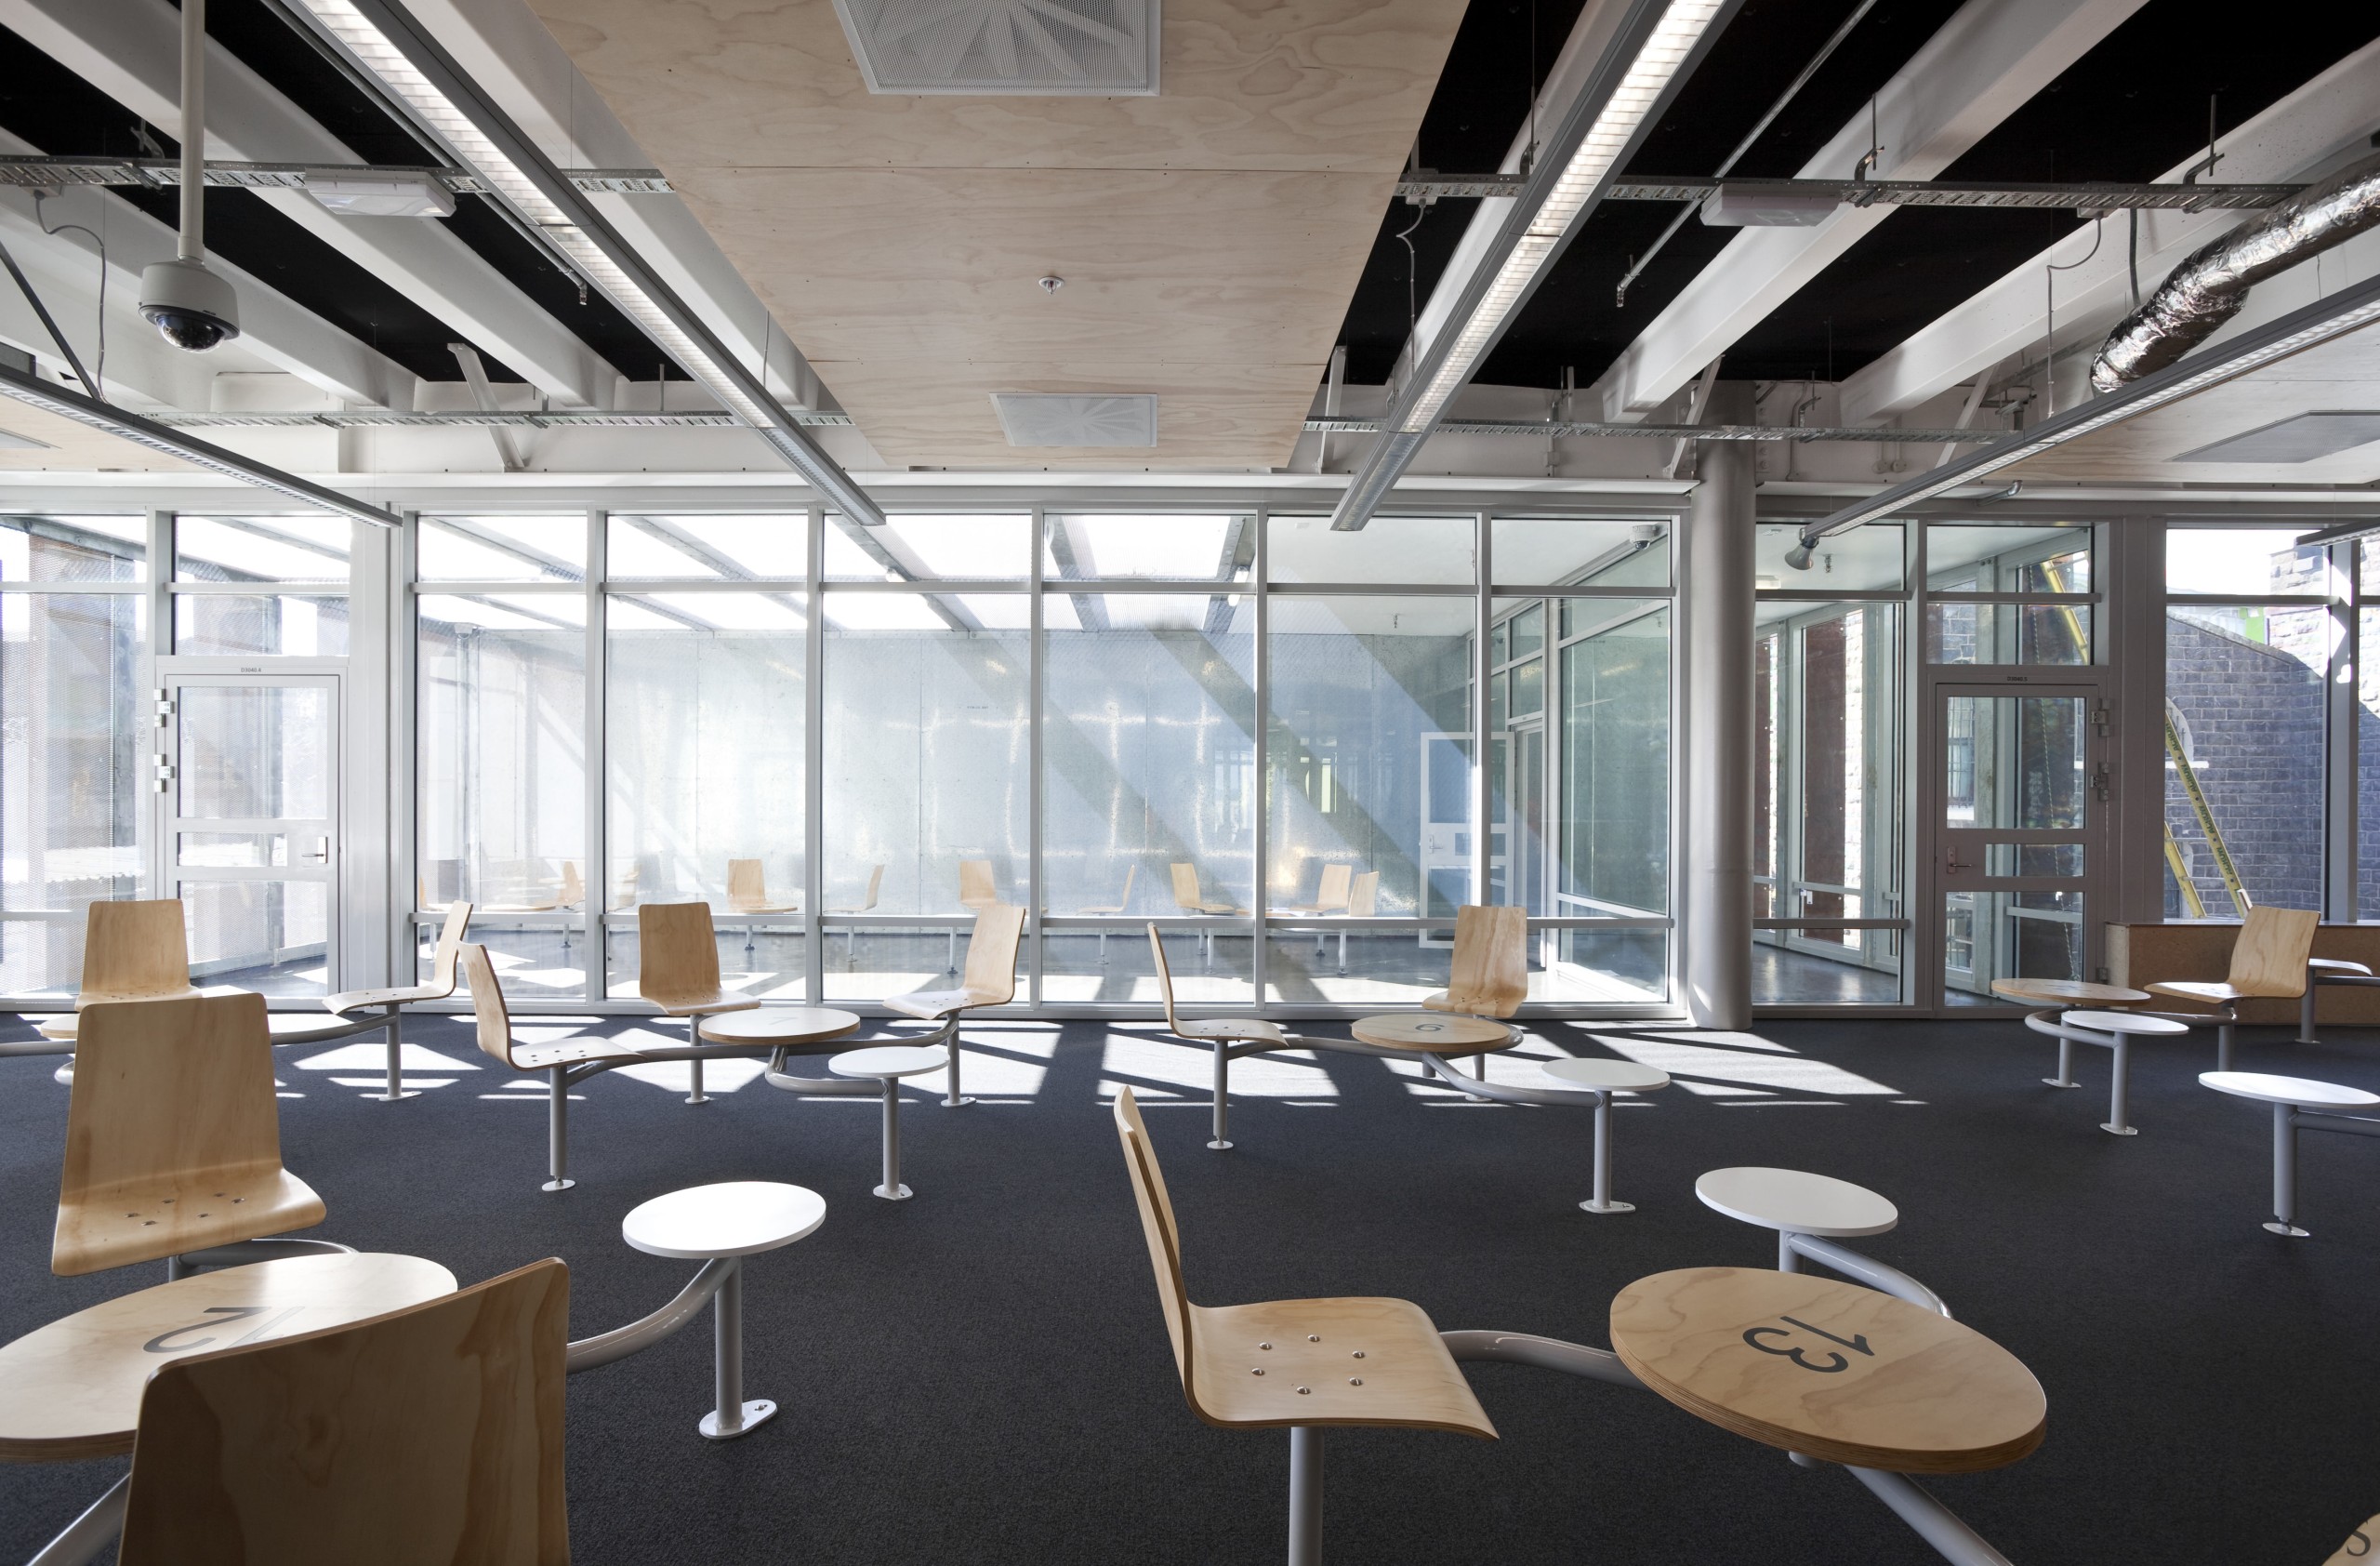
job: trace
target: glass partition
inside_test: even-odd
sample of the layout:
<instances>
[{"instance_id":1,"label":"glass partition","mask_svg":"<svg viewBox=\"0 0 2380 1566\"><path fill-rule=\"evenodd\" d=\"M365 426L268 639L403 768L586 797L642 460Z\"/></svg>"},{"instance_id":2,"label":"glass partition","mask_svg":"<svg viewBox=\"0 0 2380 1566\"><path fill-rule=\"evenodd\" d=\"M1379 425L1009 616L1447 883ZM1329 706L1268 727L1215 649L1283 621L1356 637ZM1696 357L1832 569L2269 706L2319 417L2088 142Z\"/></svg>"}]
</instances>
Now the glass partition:
<instances>
[{"instance_id":1,"label":"glass partition","mask_svg":"<svg viewBox=\"0 0 2380 1566\"><path fill-rule=\"evenodd\" d=\"M144 514L68 516L0 515L0 583L74 583L133 582L146 579L148 520Z\"/></svg>"},{"instance_id":2,"label":"glass partition","mask_svg":"<svg viewBox=\"0 0 2380 1566\"><path fill-rule=\"evenodd\" d=\"M1475 518L1375 515L1364 528L1349 532L1333 531L1328 515L1276 516L1270 518L1269 571L1273 584L1371 583L1408 585L1470 585L1476 576Z\"/></svg>"},{"instance_id":3,"label":"glass partition","mask_svg":"<svg viewBox=\"0 0 2380 1566\"><path fill-rule=\"evenodd\" d=\"M541 516L502 514L420 518L416 537L416 569L421 580L430 582L580 581L584 579L588 549L588 519L584 512Z\"/></svg>"}]
</instances>

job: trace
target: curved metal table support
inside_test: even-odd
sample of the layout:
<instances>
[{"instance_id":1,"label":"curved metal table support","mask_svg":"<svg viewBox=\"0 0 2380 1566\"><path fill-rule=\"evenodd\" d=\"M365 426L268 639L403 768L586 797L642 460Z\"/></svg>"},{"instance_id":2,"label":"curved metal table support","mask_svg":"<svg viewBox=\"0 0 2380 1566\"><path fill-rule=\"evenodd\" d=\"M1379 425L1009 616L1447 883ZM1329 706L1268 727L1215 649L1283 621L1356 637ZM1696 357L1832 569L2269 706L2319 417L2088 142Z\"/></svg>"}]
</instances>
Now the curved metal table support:
<instances>
[{"instance_id":1,"label":"curved metal table support","mask_svg":"<svg viewBox=\"0 0 2380 1566\"><path fill-rule=\"evenodd\" d=\"M707 1304L714 1307L714 1411L699 1421L698 1431L708 1440L724 1440L746 1434L778 1413L773 1400L744 1400L741 1326L741 1255L707 1260L677 1296L649 1315L617 1329L568 1344L566 1372L574 1374L606 1365L652 1347L687 1326Z\"/></svg>"},{"instance_id":2,"label":"curved metal table support","mask_svg":"<svg viewBox=\"0 0 2380 1566\"><path fill-rule=\"evenodd\" d=\"M2297 1042L2312 1045L2320 1042L2316 1033L2316 1014L2319 990L2324 987L2364 988L2380 988L2380 975L2332 968L2310 967L2307 985L2301 1000L2300 1015L2300 1030Z\"/></svg>"},{"instance_id":3,"label":"curved metal table support","mask_svg":"<svg viewBox=\"0 0 2380 1566\"><path fill-rule=\"evenodd\" d=\"M178 1281L204 1268L241 1267L269 1260L329 1254L356 1254L356 1247L328 1241L300 1238L261 1237L178 1254L167 1258L169 1281Z\"/></svg>"},{"instance_id":4,"label":"curved metal table support","mask_svg":"<svg viewBox=\"0 0 2380 1566\"><path fill-rule=\"evenodd\" d=\"M2042 1080L2045 1085L2069 1089L2082 1085L2072 1079L2072 1047L2076 1042L2109 1050L2112 1055L2109 1119L2100 1127L2114 1135L2128 1136L2138 1134L2128 1122L2128 1082L2131 1042L2128 1033L2103 1032L2065 1023L2061 1010L2046 1009L2026 1015L2025 1027L2059 1041L2058 1075ZM2218 1028L2218 1069L2230 1069L2234 1016L2229 1011L2215 1014L2179 1014L2132 1009L2124 1015L2176 1022L2190 1028L2214 1024Z\"/></svg>"},{"instance_id":5,"label":"curved metal table support","mask_svg":"<svg viewBox=\"0 0 2380 1566\"><path fill-rule=\"evenodd\" d=\"M28 1566L86 1566L112 1551L123 1531L130 1475L126 1474L28 1561Z\"/></svg>"},{"instance_id":6,"label":"curved metal table support","mask_svg":"<svg viewBox=\"0 0 2380 1566\"><path fill-rule=\"evenodd\" d=\"M942 1043L949 1050L948 1090L943 1106L957 1107L974 1102L959 1095L959 1047L957 1036L961 1018L955 1015L927 1033L884 1034L858 1039L833 1040L834 1054L876 1045L911 1045L922 1047ZM812 1078L794 1074L782 1069L790 1051L774 1050L763 1080L774 1088L801 1094L837 1095L876 1095L879 1086L869 1079Z\"/></svg>"}]
</instances>

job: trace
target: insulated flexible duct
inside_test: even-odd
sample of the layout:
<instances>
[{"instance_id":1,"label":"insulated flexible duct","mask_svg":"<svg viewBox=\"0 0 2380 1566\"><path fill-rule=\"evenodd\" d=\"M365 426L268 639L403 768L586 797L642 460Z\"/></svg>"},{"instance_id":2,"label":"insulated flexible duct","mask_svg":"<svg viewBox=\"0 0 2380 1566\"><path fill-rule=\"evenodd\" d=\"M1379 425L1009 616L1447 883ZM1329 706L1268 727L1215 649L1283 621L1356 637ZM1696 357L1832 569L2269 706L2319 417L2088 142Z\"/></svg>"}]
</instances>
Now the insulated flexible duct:
<instances>
[{"instance_id":1,"label":"insulated flexible duct","mask_svg":"<svg viewBox=\"0 0 2380 1566\"><path fill-rule=\"evenodd\" d=\"M2380 156L2364 160L2199 249L2184 261L2141 307L2118 325L2094 359L2090 378L2094 389L2105 394L2175 362L2237 314L2255 284L2380 224Z\"/></svg>"}]
</instances>

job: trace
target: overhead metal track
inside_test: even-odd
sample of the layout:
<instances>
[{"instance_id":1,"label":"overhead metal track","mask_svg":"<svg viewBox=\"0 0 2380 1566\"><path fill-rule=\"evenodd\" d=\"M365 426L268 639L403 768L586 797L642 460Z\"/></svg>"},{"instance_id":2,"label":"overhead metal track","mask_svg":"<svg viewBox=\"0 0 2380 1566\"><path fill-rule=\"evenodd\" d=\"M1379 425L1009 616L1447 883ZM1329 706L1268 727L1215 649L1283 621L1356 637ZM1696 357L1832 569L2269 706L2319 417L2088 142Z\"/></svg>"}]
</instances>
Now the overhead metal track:
<instances>
[{"instance_id":1,"label":"overhead metal track","mask_svg":"<svg viewBox=\"0 0 2380 1566\"><path fill-rule=\"evenodd\" d=\"M2052 418L2027 431L2008 437L1841 510L1804 528L1787 561L1797 569L1808 569L1814 546L1831 534L1906 512L1912 507L2081 437L2165 405L2380 321L2380 275L2347 286L2313 303ZM2307 542L2336 542L2347 530L2336 529L2311 537Z\"/></svg>"},{"instance_id":2,"label":"overhead metal track","mask_svg":"<svg viewBox=\"0 0 2380 1566\"><path fill-rule=\"evenodd\" d=\"M1333 530L1360 529L1418 453L1448 404L1495 347L1662 113L1740 0L1633 0L1581 87L1554 118L1521 191L1488 244L1448 318L1418 353L1388 412L1383 431L1356 469L1332 516Z\"/></svg>"},{"instance_id":3,"label":"overhead metal track","mask_svg":"<svg viewBox=\"0 0 2380 1566\"><path fill-rule=\"evenodd\" d=\"M178 431L156 421L39 379L34 376L0 364L0 394L212 471L263 487L375 526L398 528L402 520L392 512Z\"/></svg>"},{"instance_id":4,"label":"overhead metal track","mask_svg":"<svg viewBox=\"0 0 2380 1566\"><path fill-rule=\"evenodd\" d=\"M2310 187L2299 184L2185 185L2180 183L2083 184L1784 179L1775 179L1646 176L1617 179L1606 192L1606 200L1699 203L1722 189L1752 196L1822 196L1851 206L1895 206L2073 210L2089 213L2135 208L2193 211L2270 208ZM1527 178L1520 175L1445 175L1428 172L1398 182L1396 195L1412 200L1517 196Z\"/></svg>"},{"instance_id":5,"label":"overhead metal track","mask_svg":"<svg viewBox=\"0 0 2380 1566\"><path fill-rule=\"evenodd\" d=\"M542 234L576 272L611 299L676 363L756 431L835 509L867 525L882 524L883 511L811 437L754 369L743 365L496 103L395 0L298 0L301 13L357 61L435 142L488 186L491 194Z\"/></svg>"},{"instance_id":6,"label":"overhead metal track","mask_svg":"<svg viewBox=\"0 0 2380 1566\"><path fill-rule=\"evenodd\" d=\"M205 183L210 188L303 188L308 179L404 177L430 179L454 193L492 194L495 188L466 168L426 166L299 163L259 163L211 160L205 166ZM77 186L176 188L182 178L178 161L159 158L79 157L0 153L0 186L55 190ZM577 190L597 193L674 194L667 177L653 169L564 169L557 171Z\"/></svg>"}]
</instances>

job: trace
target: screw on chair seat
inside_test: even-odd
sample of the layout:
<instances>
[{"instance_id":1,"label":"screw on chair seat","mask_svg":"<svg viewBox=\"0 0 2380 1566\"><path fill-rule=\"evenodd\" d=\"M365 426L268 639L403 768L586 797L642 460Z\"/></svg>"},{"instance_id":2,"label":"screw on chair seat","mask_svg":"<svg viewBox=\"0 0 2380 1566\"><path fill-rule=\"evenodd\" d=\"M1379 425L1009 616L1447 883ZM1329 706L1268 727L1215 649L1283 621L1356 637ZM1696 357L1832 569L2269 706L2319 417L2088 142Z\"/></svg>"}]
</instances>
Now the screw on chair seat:
<instances>
[{"instance_id":1,"label":"screw on chair seat","mask_svg":"<svg viewBox=\"0 0 2380 1566\"><path fill-rule=\"evenodd\" d=\"M512 1044L509 1052L509 1064L520 1070L536 1070L602 1059L632 1059L640 1057L641 1051L603 1039L590 1038L539 1044Z\"/></svg>"},{"instance_id":2,"label":"screw on chair seat","mask_svg":"<svg viewBox=\"0 0 2380 1566\"><path fill-rule=\"evenodd\" d=\"M1763 1443L1833 1462L1901 1473L1937 1474L1983 1471L2016 1462L2041 1444L2046 1417L2045 1396L2029 1370L2005 1349L1971 1328L1878 1291L1805 1274L1732 1267L1700 1267L1662 1272L1629 1284L1612 1302L1610 1326L1614 1352L1651 1390L1710 1423Z\"/></svg>"},{"instance_id":3,"label":"screw on chair seat","mask_svg":"<svg viewBox=\"0 0 2380 1566\"><path fill-rule=\"evenodd\" d=\"M1193 1411L1212 1426L1239 1428L1331 1425L1435 1429L1494 1440L1497 1433L1428 1316L1411 1302L1390 1298L1345 1297L1271 1301L1233 1307L1188 1307L1197 1351L1191 1358L1188 1394Z\"/></svg>"}]
</instances>

